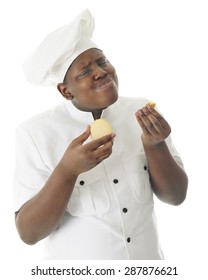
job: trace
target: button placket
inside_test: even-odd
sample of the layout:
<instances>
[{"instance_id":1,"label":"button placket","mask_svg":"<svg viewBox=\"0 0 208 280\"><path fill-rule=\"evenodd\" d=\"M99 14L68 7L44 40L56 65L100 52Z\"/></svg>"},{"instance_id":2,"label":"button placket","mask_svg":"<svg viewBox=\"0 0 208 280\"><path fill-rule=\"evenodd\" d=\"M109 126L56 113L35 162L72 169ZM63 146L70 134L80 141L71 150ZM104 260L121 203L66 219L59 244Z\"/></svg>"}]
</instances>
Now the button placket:
<instances>
[{"instance_id":1,"label":"button placket","mask_svg":"<svg viewBox=\"0 0 208 280\"><path fill-rule=\"evenodd\" d=\"M122 189L125 190L123 193L119 191L121 190L119 185L120 183L122 188L122 184L127 184L127 182L124 172L123 174L122 172L120 177L115 176L115 172L113 177L111 173L110 179L112 186L116 194L117 196L118 194L118 200L120 211L120 215L121 219L124 242L128 245L131 241L131 237L130 237L132 229L131 231L132 224L129 229L129 218L128 220L129 208L128 197L132 195L126 190L128 189Z\"/></svg>"},{"instance_id":2,"label":"button placket","mask_svg":"<svg viewBox=\"0 0 208 280\"><path fill-rule=\"evenodd\" d=\"M125 207L124 206L122 210L125 215L128 211L129 210ZM126 242L129 243L131 242L131 238L129 236L126 238Z\"/></svg>"}]
</instances>

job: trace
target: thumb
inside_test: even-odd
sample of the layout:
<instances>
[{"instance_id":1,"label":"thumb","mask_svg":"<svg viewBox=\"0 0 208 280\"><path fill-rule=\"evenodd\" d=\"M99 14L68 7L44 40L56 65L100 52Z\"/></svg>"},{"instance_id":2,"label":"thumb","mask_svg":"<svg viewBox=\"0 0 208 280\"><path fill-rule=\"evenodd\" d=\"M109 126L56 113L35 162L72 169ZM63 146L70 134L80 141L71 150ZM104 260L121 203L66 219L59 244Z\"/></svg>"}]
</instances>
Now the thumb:
<instances>
[{"instance_id":1,"label":"thumb","mask_svg":"<svg viewBox=\"0 0 208 280\"><path fill-rule=\"evenodd\" d=\"M81 145L87 140L91 133L90 131L90 127L88 124L86 131L76 138L75 137L75 141L76 143Z\"/></svg>"}]
</instances>

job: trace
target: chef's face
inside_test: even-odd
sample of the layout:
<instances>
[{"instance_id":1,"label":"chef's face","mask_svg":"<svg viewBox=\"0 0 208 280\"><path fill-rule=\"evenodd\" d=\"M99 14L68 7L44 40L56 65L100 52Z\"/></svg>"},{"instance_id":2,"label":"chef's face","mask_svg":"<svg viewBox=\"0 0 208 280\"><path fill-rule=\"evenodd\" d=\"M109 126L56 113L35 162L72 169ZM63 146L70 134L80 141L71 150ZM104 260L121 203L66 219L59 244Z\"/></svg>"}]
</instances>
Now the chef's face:
<instances>
[{"instance_id":1,"label":"chef's face","mask_svg":"<svg viewBox=\"0 0 208 280\"><path fill-rule=\"evenodd\" d=\"M80 54L73 62L67 72L63 83L57 85L59 90L65 98L71 100L75 107L77 107L79 110L93 112L107 107L115 102L118 98L118 81L115 69L114 68L107 59L101 50L93 48L86 51Z\"/></svg>"}]
</instances>

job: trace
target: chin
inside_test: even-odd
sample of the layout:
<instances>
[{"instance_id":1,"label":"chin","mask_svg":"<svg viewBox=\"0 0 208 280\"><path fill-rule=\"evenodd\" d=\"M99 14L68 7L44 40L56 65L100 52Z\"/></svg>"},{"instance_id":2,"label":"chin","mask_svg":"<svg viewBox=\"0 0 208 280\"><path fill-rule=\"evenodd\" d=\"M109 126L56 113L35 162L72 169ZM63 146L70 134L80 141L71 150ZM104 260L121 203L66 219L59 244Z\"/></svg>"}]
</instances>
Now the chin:
<instances>
[{"instance_id":1,"label":"chin","mask_svg":"<svg viewBox=\"0 0 208 280\"><path fill-rule=\"evenodd\" d=\"M106 105L105 107L107 107L115 103L118 99L118 93L116 93L118 92L114 93L110 96L109 97L106 101L107 102L103 102L107 104Z\"/></svg>"}]
</instances>

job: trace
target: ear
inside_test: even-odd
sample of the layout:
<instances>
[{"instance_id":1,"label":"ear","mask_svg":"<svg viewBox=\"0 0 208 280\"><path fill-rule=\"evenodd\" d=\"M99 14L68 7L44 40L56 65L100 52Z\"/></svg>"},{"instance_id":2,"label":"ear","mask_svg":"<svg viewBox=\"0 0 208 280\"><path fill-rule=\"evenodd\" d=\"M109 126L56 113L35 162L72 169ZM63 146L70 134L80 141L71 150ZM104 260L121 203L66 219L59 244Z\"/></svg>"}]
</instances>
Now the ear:
<instances>
[{"instance_id":1,"label":"ear","mask_svg":"<svg viewBox=\"0 0 208 280\"><path fill-rule=\"evenodd\" d=\"M57 83L57 88L58 90L64 98L68 100L72 100L73 98L73 96L67 87L64 83L59 83L58 85Z\"/></svg>"}]
</instances>

